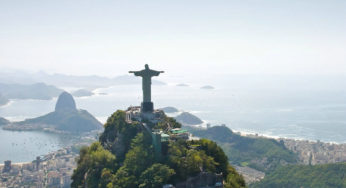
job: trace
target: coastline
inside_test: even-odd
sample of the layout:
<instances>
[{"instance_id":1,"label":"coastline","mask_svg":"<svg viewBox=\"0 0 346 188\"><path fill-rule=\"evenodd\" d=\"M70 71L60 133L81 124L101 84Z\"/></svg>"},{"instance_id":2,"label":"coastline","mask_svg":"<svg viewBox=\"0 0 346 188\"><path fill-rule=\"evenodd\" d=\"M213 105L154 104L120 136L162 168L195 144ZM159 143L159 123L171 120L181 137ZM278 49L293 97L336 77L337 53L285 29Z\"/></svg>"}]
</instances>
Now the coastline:
<instances>
[{"instance_id":1,"label":"coastline","mask_svg":"<svg viewBox=\"0 0 346 188\"><path fill-rule=\"evenodd\" d=\"M325 142L317 140L318 141L303 139L297 139L277 137L274 138L261 135L245 134L241 135L243 136L255 138L262 138L273 139L284 144L286 148L293 152L297 154L299 159L299 163L309 165L333 163L342 162L346 162L346 143Z\"/></svg>"},{"instance_id":2,"label":"coastline","mask_svg":"<svg viewBox=\"0 0 346 188\"><path fill-rule=\"evenodd\" d=\"M241 136L254 137L260 137L273 139L277 140L281 140L283 139L287 140L302 141L317 142L321 142L331 144L335 144L339 145L342 144L346 144L346 142L327 141L324 141L322 138L321 140L317 139L309 139L296 136L297 137L280 136L276 136L268 134L262 133L257 133L253 131L243 130L232 129L229 127L234 133L241 135Z\"/></svg>"},{"instance_id":3,"label":"coastline","mask_svg":"<svg viewBox=\"0 0 346 188\"><path fill-rule=\"evenodd\" d=\"M12 166L21 166L33 163L31 162L17 162L15 163L11 163ZM0 167L3 167L5 165L2 163L0 163Z\"/></svg>"},{"instance_id":4,"label":"coastline","mask_svg":"<svg viewBox=\"0 0 346 188\"><path fill-rule=\"evenodd\" d=\"M340 144L320 142L321 141L312 141L301 139L282 138L278 137L275 138L257 134L249 134L249 132L234 132L235 134L239 134L243 136L254 138L259 138L274 139L278 141L283 143L288 149L297 154L298 158L298 164L311 165L331 163L344 162L346 161L346 143ZM70 179L74 168L75 168L76 164L74 161L77 156L78 158L78 152L73 154L71 152L71 146L65 147L47 154L42 158L44 162L43 169L49 169L45 167L52 166L48 168L53 170L49 173L57 173L60 178ZM261 171L249 167L239 166L234 166L244 177L247 184L259 181L265 177L265 173ZM34 166L34 161L31 162L22 162L12 163L12 167L13 166L18 169L31 168L35 169ZM32 174L38 173L36 174L41 177L47 176L40 169L37 173L34 169L30 171L26 171L28 172L26 176L32 177ZM21 182L21 179L13 179L13 182ZM0 164L0 169L4 167L4 164ZM196 128L205 129L197 126ZM69 162L65 165L66 160ZM90 142L85 142L86 145ZM64 169L71 169L67 171ZM79 143L80 146L83 143ZM63 168L60 167L63 165ZM58 154L61 153L62 155Z\"/></svg>"}]
</instances>

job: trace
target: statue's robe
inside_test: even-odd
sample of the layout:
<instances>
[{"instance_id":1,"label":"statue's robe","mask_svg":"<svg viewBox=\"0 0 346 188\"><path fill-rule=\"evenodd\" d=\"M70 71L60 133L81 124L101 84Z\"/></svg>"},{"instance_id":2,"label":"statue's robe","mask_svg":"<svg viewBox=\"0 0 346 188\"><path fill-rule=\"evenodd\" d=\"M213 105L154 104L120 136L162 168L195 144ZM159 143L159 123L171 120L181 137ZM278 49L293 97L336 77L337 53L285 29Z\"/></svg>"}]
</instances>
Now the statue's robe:
<instances>
[{"instance_id":1,"label":"statue's robe","mask_svg":"<svg viewBox=\"0 0 346 188\"><path fill-rule=\"evenodd\" d=\"M143 102L151 102L151 83L152 85L151 78L154 76L158 76L160 73L160 71L157 71L148 69L144 69L144 70L134 72L135 76L141 76L142 78L142 82L143 98Z\"/></svg>"}]
</instances>

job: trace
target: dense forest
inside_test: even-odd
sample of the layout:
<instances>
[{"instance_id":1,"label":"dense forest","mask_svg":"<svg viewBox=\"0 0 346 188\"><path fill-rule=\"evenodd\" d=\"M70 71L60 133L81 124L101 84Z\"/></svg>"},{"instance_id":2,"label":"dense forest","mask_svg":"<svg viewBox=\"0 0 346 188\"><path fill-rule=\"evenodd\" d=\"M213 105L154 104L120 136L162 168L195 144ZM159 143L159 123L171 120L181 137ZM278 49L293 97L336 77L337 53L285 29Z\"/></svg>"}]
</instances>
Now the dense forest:
<instances>
[{"instance_id":1,"label":"dense forest","mask_svg":"<svg viewBox=\"0 0 346 188\"><path fill-rule=\"evenodd\" d=\"M117 111L108 119L105 125L105 130L100 137L98 142L93 143L91 146L82 148L80 152L77 169L74 171L72 187L116 187L120 188L151 187L161 187L165 184L175 184L186 181L188 178L196 176L202 172L200 171L217 174L220 174L225 183L224 187L245 187L245 183L243 179L228 162L228 158L223 151L215 142L205 139L188 141L184 140L169 141L162 149L163 156L160 160L154 156L154 152L151 135L142 129L138 122L129 123L125 121L125 111ZM166 117L164 121L169 121L171 126L176 127L182 126L171 118ZM162 123L155 125L155 129L160 128L164 128Z\"/></svg>"},{"instance_id":2,"label":"dense forest","mask_svg":"<svg viewBox=\"0 0 346 188\"><path fill-rule=\"evenodd\" d=\"M270 173L261 181L250 186L252 188L274 188L278 187L287 188L298 188L302 187L307 188L327 188L346 187L346 163L333 163L335 164L313 165L315 166L307 165L290 165L281 167Z\"/></svg>"}]
</instances>

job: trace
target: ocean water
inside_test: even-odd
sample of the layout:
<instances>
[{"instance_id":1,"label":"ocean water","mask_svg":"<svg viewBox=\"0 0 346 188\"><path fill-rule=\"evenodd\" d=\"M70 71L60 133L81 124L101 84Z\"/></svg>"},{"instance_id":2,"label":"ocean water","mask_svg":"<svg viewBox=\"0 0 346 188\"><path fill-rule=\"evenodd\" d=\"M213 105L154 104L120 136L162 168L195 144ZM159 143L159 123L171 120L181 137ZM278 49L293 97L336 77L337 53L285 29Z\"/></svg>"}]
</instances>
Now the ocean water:
<instances>
[{"instance_id":1,"label":"ocean water","mask_svg":"<svg viewBox=\"0 0 346 188\"><path fill-rule=\"evenodd\" d=\"M27 131L29 132L17 131L6 131L0 128L0 142L1 140L0 149L0 163L2 163L6 160L10 160L14 163L23 162L29 162L35 160L37 156L41 156L57 150L63 147L67 146L71 143L73 139L68 136L54 134L41 132Z\"/></svg>"},{"instance_id":2,"label":"ocean water","mask_svg":"<svg viewBox=\"0 0 346 188\"><path fill-rule=\"evenodd\" d=\"M152 98L155 108L170 106L175 107L182 111L191 112L212 125L225 124L234 131L258 134L273 137L281 137L298 139L317 140L327 142L346 143L346 86L342 78L322 78L298 77L294 79L266 77L254 77L246 80L243 76L226 79L220 78L208 83L214 86L214 90L204 90L199 88L203 85L198 81L188 83L190 87L180 87L175 85L180 81L171 82L167 80L168 85L152 85ZM125 109L129 106L139 105L142 99L141 90L141 85L119 85L113 87L98 89L93 92L98 93L104 93L108 95L96 95L89 97L76 98L77 107L87 110L104 123L112 113L119 109ZM16 121L45 114L54 110L56 99L48 101L36 100L16 100L4 107L0 107L0 116ZM63 145L58 138L52 137L51 148L41 151L47 152ZM10 149L16 154L21 149L14 139L15 147L0 148L2 152ZM4 140L3 135L10 135L15 133L2 131L0 141ZM5 156L4 152L0 153L0 161L5 158L10 158L14 155ZM42 136L49 138L44 132L33 136L38 138Z\"/></svg>"}]
</instances>

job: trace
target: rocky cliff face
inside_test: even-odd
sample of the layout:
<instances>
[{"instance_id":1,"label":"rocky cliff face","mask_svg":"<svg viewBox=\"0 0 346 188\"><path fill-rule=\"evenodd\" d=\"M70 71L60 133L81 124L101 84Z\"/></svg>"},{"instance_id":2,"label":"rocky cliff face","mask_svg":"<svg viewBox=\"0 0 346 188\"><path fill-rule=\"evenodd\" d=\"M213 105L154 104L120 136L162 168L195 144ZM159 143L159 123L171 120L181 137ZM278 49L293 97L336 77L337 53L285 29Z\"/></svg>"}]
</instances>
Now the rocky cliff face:
<instances>
[{"instance_id":1,"label":"rocky cliff face","mask_svg":"<svg viewBox=\"0 0 346 188\"><path fill-rule=\"evenodd\" d=\"M55 109L56 112L63 111L75 111L77 110L75 101L74 100L71 94L67 93L68 92L65 92L61 93L58 99L56 104Z\"/></svg>"}]
</instances>

